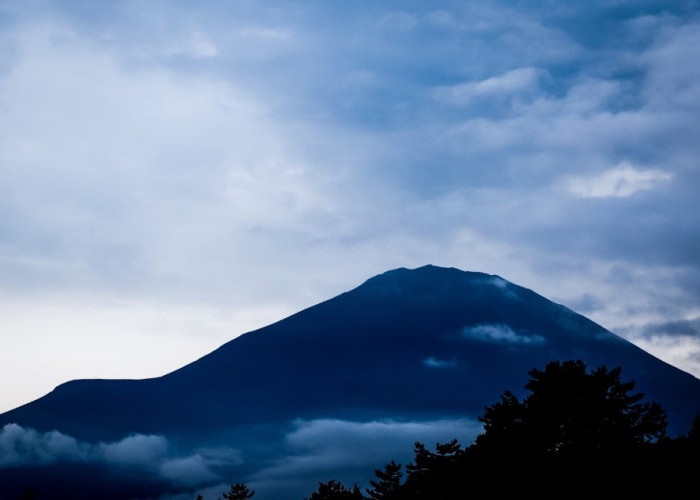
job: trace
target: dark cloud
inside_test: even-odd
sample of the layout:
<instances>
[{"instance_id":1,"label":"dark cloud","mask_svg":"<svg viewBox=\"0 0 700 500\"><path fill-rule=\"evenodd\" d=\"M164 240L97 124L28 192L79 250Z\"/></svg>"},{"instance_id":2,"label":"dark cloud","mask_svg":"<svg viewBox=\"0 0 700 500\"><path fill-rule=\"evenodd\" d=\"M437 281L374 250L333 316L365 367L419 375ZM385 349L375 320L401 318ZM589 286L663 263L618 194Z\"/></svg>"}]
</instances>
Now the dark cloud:
<instances>
[{"instance_id":1,"label":"dark cloud","mask_svg":"<svg viewBox=\"0 0 700 500\"><path fill-rule=\"evenodd\" d=\"M568 301L568 306L573 310L580 314L587 314L604 308L604 303L599 299L589 293L585 293L578 298Z\"/></svg>"},{"instance_id":2,"label":"dark cloud","mask_svg":"<svg viewBox=\"0 0 700 500\"><path fill-rule=\"evenodd\" d=\"M642 330L642 334L647 337L660 336L683 336L700 338L700 317L687 320L679 320L662 323L654 323L645 325Z\"/></svg>"}]
</instances>

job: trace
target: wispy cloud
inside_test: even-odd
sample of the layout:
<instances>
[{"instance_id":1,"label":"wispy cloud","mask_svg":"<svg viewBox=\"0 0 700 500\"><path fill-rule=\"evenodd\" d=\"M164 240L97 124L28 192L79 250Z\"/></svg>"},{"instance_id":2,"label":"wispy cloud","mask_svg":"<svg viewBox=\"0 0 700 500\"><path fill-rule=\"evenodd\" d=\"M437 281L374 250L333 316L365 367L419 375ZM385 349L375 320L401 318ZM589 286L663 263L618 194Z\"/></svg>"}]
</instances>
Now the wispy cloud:
<instances>
[{"instance_id":1,"label":"wispy cloud","mask_svg":"<svg viewBox=\"0 0 700 500\"><path fill-rule=\"evenodd\" d=\"M434 357L428 357L422 361L422 364L429 368L446 369L454 368L457 366L457 362L454 360L446 360Z\"/></svg>"},{"instance_id":2,"label":"wispy cloud","mask_svg":"<svg viewBox=\"0 0 700 500\"><path fill-rule=\"evenodd\" d=\"M516 96L528 92L534 91L538 88L539 71L534 68L519 68L498 76L474 82L466 82L450 86L439 87L435 91L436 98L454 105L466 105L473 100L479 98L497 97L502 96L507 97Z\"/></svg>"},{"instance_id":3,"label":"wispy cloud","mask_svg":"<svg viewBox=\"0 0 700 500\"><path fill-rule=\"evenodd\" d=\"M661 183L672 179L672 174L656 169L638 169L629 163L624 162L617 166L592 177L572 177L567 180L566 187L575 196L584 198L627 197L641 191L652 189Z\"/></svg>"},{"instance_id":4,"label":"wispy cloud","mask_svg":"<svg viewBox=\"0 0 700 500\"><path fill-rule=\"evenodd\" d=\"M652 323L644 326L643 333L650 336L657 335L680 336L693 336L700 337L700 317L693 317L695 318L677 320L663 323Z\"/></svg>"},{"instance_id":5,"label":"wispy cloud","mask_svg":"<svg viewBox=\"0 0 700 500\"><path fill-rule=\"evenodd\" d=\"M545 342L544 337L536 334L529 334L517 333L507 325L503 324L482 324L468 327L461 330L462 337L479 341L491 343L516 344L540 344Z\"/></svg>"}]
</instances>

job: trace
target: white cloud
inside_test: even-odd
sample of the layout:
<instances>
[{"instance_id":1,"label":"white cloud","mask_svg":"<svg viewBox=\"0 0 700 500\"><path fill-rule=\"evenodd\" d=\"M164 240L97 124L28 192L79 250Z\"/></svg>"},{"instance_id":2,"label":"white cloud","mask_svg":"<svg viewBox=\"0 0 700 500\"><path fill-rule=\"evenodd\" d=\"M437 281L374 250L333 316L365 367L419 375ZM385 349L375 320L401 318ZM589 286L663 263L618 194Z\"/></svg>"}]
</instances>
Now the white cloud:
<instances>
[{"instance_id":1,"label":"white cloud","mask_svg":"<svg viewBox=\"0 0 700 500\"><path fill-rule=\"evenodd\" d=\"M380 468L391 460L406 464L413 458L413 445L417 440L431 447L438 442L447 442L456 439L464 445L470 445L483 428L479 422L465 419L430 421L377 421L361 422L331 419L320 419L295 422L295 429L286 436L286 456L277 460L274 464L253 474L247 483L262 496L273 498L275 493L296 488L302 492L316 481L326 481L332 477L348 484L365 481L375 468ZM342 476L337 475L343 470Z\"/></svg>"},{"instance_id":2,"label":"white cloud","mask_svg":"<svg viewBox=\"0 0 700 500\"><path fill-rule=\"evenodd\" d=\"M503 324L481 324L464 328L461 332L462 337L490 343L519 344L540 344L545 342L545 339L539 335L525 334L517 333L507 325Z\"/></svg>"},{"instance_id":3,"label":"white cloud","mask_svg":"<svg viewBox=\"0 0 700 500\"><path fill-rule=\"evenodd\" d=\"M63 462L76 462L106 465L112 467L126 467L140 471L144 474L165 479L175 486L190 487L212 483L219 478L212 468L222 462L222 454L229 452L235 457L241 454L236 450L220 450L213 452L217 458L210 460L205 453L195 453L183 456L174 453L164 436L135 434L126 437L119 441L106 443L102 442L92 444L79 441L58 431L40 432L14 424L6 424L0 431L0 467L11 467L19 465L45 465Z\"/></svg>"},{"instance_id":4,"label":"white cloud","mask_svg":"<svg viewBox=\"0 0 700 500\"><path fill-rule=\"evenodd\" d=\"M681 110L684 114L690 111L697 113L699 108L700 92L700 69L697 64L693 64L696 53L694 49L700 42L700 25L696 17L686 24L679 24L673 20L665 25L659 26L655 44L640 57L641 61L648 66L649 71L646 87L644 91L649 107L658 111Z\"/></svg>"},{"instance_id":5,"label":"white cloud","mask_svg":"<svg viewBox=\"0 0 700 500\"><path fill-rule=\"evenodd\" d=\"M284 29L267 27L247 27L240 30L240 35L244 37L254 38L273 41L281 41L279 42L287 41L293 38L293 34Z\"/></svg>"},{"instance_id":6,"label":"white cloud","mask_svg":"<svg viewBox=\"0 0 700 500\"><path fill-rule=\"evenodd\" d=\"M683 370L697 377L700 372L700 339L694 335L664 335L663 333L656 335L638 335L630 334L629 339L635 344L646 351Z\"/></svg>"},{"instance_id":7,"label":"white cloud","mask_svg":"<svg viewBox=\"0 0 700 500\"><path fill-rule=\"evenodd\" d=\"M457 438L464 444L469 444L482 429L479 422L468 420L410 421L406 422L394 421L379 421L361 422L325 419L296 422L296 430L287 435L286 442L292 453L289 457L282 459L274 468L260 472L256 477L266 477L278 474L286 474L290 471L300 471L327 470L333 467L339 467L369 465L391 457L395 452L404 457L412 454L412 445L416 440L431 445L439 441L444 442Z\"/></svg>"},{"instance_id":8,"label":"white cloud","mask_svg":"<svg viewBox=\"0 0 700 500\"><path fill-rule=\"evenodd\" d=\"M81 461L87 459L90 453L89 447L71 437L56 431L40 433L32 429L26 429L16 424L6 424L0 431L0 467L7 467L26 464L33 465L51 464L60 461Z\"/></svg>"},{"instance_id":9,"label":"white cloud","mask_svg":"<svg viewBox=\"0 0 700 500\"><path fill-rule=\"evenodd\" d=\"M184 53L197 58L209 58L216 57L219 53L216 44L210 39L200 32L194 32L191 36L189 43L183 51Z\"/></svg>"},{"instance_id":10,"label":"white cloud","mask_svg":"<svg viewBox=\"0 0 700 500\"><path fill-rule=\"evenodd\" d=\"M163 459L168 453L168 442L164 437L155 435L145 435L137 434L128 436L117 442L109 443L100 443L96 445L95 454L108 463L131 466L151 467Z\"/></svg>"},{"instance_id":11,"label":"white cloud","mask_svg":"<svg viewBox=\"0 0 700 500\"><path fill-rule=\"evenodd\" d=\"M449 86L440 87L435 90L435 97L450 104L461 105L466 105L476 98L496 96L511 96L537 90L540 72L534 68L519 68L498 76L474 82L467 82Z\"/></svg>"},{"instance_id":12,"label":"white cloud","mask_svg":"<svg viewBox=\"0 0 700 500\"><path fill-rule=\"evenodd\" d=\"M492 286L497 288L501 291L504 296L514 300L521 300L518 294L514 288L510 286L509 282L499 276L493 275L479 280L479 282L484 284L488 286Z\"/></svg>"},{"instance_id":13,"label":"white cloud","mask_svg":"<svg viewBox=\"0 0 700 500\"><path fill-rule=\"evenodd\" d=\"M569 177L566 182L566 188L575 196L584 198L627 197L641 191L653 189L660 183L671 180L674 176L670 173L657 169L638 169L626 161L615 167L595 176L583 177Z\"/></svg>"},{"instance_id":14,"label":"white cloud","mask_svg":"<svg viewBox=\"0 0 700 500\"><path fill-rule=\"evenodd\" d=\"M218 475L213 472L210 468L211 464L205 458L198 454L186 457L170 459L162 462L159 469L161 476L176 485L190 487L210 483L218 479Z\"/></svg>"},{"instance_id":15,"label":"white cloud","mask_svg":"<svg viewBox=\"0 0 700 500\"><path fill-rule=\"evenodd\" d=\"M434 357L428 357L422 361L422 364L430 368L434 368L441 369L445 368L447 369L456 367L457 363L455 360L445 360Z\"/></svg>"},{"instance_id":16,"label":"white cloud","mask_svg":"<svg viewBox=\"0 0 700 500\"><path fill-rule=\"evenodd\" d=\"M508 287L508 282L505 280L497 276L494 276L487 280L488 284L489 283L497 287L497 288L504 289Z\"/></svg>"}]
</instances>

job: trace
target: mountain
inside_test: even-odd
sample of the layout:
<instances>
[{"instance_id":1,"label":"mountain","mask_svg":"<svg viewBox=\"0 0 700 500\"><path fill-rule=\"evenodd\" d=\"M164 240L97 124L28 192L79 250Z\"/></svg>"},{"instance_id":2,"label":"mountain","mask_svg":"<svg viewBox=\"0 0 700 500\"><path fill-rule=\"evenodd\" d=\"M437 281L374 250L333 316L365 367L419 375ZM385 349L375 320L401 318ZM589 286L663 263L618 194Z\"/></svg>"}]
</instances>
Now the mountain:
<instances>
[{"instance_id":1,"label":"mountain","mask_svg":"<svg viewBox=\"0 0 700 500\"><path fill-rule=\"evenodd\" d=\"M431 266L414 269L396 269L372 278L356 288L261 329L237 337L206 356L162 377L143 380L78 380L62 384L45 397L1 415L0 426L5 425L0 447L13 436L17 458L0 460L0 494L14 495L27 484L38 490L70 490L71 498L94 497L101 486L110 490L96 495L102 498L153 497L163 492L187 492L182 498L205 486L245 481L258 491L256 498L303 499L320 482L334 477L348 480L368 476L400 450L411 453L414 441L457 438L466 445L480 430L475 419L507 389L522 396L529 371L554 360L582 359L589 368L622 366L622 379L636 381L635 391L662 405L669 417L669 435L687 432L694 416L700 412L700 380L664 362L573 311L498 276Z\"/></svg>"}]
</instances>

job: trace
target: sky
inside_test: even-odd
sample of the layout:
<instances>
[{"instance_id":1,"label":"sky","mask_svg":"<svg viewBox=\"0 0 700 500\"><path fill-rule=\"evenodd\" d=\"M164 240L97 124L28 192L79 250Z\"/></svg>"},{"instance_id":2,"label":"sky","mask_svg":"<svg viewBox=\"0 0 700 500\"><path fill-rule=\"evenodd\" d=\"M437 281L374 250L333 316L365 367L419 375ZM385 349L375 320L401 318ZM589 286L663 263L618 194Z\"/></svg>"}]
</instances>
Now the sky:
<instances>
[{"instance_id":1,"label":"sky","mask_svg":"<svg viewBox=\"0 0 700 500\"><path fill-rule=\"evenodd\" d=\"M430 264L495 274L567 306L679 368L700 375L700 0L525 1L271 1L233 0L177 1L0 0L0 378L0 412L39 398L64 381L79 378L142 378L162 375L204 355L238 335L269 324L350 289L386 270Z\"/></svg>"}]
</instances>

